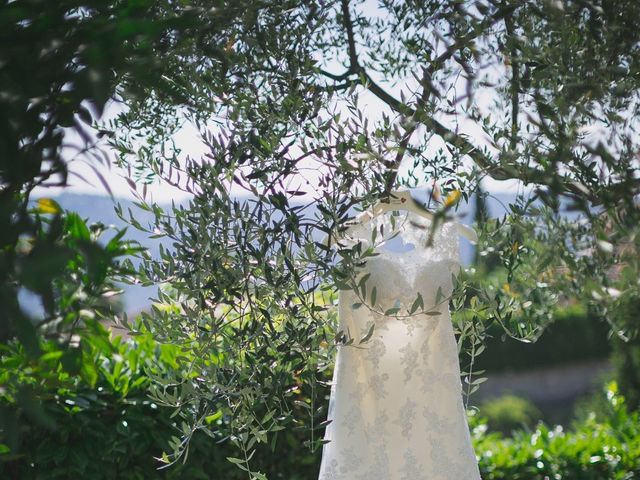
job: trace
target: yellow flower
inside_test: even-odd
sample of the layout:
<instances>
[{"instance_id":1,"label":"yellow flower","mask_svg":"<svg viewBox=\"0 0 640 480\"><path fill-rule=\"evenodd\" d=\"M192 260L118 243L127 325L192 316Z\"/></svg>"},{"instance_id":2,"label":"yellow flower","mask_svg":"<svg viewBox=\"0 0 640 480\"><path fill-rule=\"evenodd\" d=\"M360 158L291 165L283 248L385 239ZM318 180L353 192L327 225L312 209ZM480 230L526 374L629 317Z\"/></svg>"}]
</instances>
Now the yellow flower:
<instances>
[{"instance_id":1,"label":"yellow flower","mask_svg":"<svg viewBox=\"0 0 640 480\"><path fill-rule=\"evenodd\" d=\"M459 200L461 196L461 194L460 190L454 190L448 194L444 202L444 204L445 208L449 208L455 205Z\"/></svg>"},{"instance_id":2,"label":"yellow flower","mask_svg":"<svg viewBox=\"0 0 640 480\"><path fill-rule=\"evenodd\" d=\"M58 203L51 199L47 198L40 198L37 202L37 208L39 213L48 214L55 214L60 213L61 209Z\"/></svg>"}]
</instances>

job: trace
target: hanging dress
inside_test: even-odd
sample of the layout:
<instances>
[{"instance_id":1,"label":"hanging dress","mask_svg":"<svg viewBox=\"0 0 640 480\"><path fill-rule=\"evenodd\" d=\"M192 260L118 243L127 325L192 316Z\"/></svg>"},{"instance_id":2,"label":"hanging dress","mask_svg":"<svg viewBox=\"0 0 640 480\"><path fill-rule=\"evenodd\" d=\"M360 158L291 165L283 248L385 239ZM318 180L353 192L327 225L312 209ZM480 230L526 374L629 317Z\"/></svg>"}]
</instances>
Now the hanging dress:
<instances>
[{"instance_id":1,"label":"hanging dress","mask_svg":"<svg viewBox=\"0 0 640 480\"><path fill-rule=\"evenodd\" d=\"M437 229L431 246L425 246L431 229L429 220L411 213L400 216L395 226L398 238L412 250L395 252L379 247L358 271L359 278L367 274L365 302L352 291L341 291L339 295L339 328L355 339L351 345L339 345L332 379L328 416L329 423L325 431L319 480L479 480L480 475L470 436L464 407L457 346L451 322L447 298L452 294L453 276L459 271L458 233L454 222L446 222ZM389 216L383 215L352 230L351 238L366 247L371 244L373 230L383 225L385 238L393 231ZM424 306L411 316L406 315L420 293ZM363 343L357 342L367 335L373 322L373 335ZM394 315L388 312L389 308L400 308ZM375 305L370 304L374 287Z\"/></svg>"}]
</instances>

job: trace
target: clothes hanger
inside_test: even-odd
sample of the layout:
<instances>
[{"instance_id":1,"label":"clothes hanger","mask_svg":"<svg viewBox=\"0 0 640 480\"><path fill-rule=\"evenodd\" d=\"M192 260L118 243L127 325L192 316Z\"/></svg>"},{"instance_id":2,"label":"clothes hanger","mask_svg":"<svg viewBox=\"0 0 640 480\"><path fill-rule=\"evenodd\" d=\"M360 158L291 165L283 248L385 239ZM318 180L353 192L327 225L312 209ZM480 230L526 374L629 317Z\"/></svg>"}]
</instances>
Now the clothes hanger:
<instances>
[{"instance_id":1,"label":"clothes hanger","mask_svg":"<svg viewBox=\"0 0 640 480\"><path fill-rule=\"evenodd\" d=\"M349 223L349 228L366 223L379 216L390 211L406 211L428 219L434 222L435 214L416 201L411 194L410 190L392 191L387 198L381 200L368 210L364 211ZM478 240L476 232L470 227L459 222L455 222L457 233L468 239L471 243L476 244Z\"/></svg>"}]
</instances>

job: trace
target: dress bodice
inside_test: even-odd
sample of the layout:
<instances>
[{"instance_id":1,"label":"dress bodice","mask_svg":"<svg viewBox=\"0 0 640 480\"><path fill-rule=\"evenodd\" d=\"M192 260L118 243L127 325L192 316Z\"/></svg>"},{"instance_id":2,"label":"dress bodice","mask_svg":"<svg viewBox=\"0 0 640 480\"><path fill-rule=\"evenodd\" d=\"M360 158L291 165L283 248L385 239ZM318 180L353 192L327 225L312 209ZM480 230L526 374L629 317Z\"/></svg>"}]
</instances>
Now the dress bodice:
<instances>
[{"instance_id":1,"label":"dress bodice","mask_svg":"<svg viewBox=\"0 0 640 480\"><path fill-rule=\"evenodd\" d=\"M384 311L396 307L400 308L400 312L410 308L420 293L426 311L436 306L451 295L453 283L452 276L458 272L460 267L456 226L455 222L445 222L436 227L431 244L427 245L433 226L429 220L412 213L397 216L393 226L389 216L381 215L367 223L352 227L347 238L349 242L360 243L363 249L373 246L375 250L375 256L367 257L366 262L356 270L356 282L366 276L366 297L363 301L371 307ZM375 300L375 306L371 304L371 299ZM402 244L400 249L395 245Z\"/></svg>"}]
</instances>

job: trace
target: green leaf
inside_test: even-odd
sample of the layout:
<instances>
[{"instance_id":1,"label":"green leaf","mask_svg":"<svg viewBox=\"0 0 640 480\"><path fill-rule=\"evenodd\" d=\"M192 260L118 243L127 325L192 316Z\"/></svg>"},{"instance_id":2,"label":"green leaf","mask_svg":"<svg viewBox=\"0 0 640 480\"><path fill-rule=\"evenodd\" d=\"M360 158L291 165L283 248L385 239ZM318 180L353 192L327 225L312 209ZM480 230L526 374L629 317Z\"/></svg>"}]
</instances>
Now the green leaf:
<instances>
[{"instance_id":1,"label":"green leaf","mask_svg":"<svg viewBox=\"0 0 640 480\"><path fill-rule=\"evenodd\" d=\"M368 341L372 336L374 332L375 326L375 322L372 322L365 336L363 337L362 338L359 343L361 344Z\"/></svg>"},{"instance_id":2,"label":"green leaf","mask_svg":"<svg viewBox=\"0 0 640 480\"><path fill-rule=\"evenodd\" d=\"M98 380L98 372L96 366L93 362L93 358L86 356L83 360L81 369L80 373L83 379L93 388L94 388Z\"/></svg>"},{"instance_id":3,"label":"green leaf","mask_svg":"<svg viewBox=\"0 0 640 480\"><path fill-rule=\"evenodd\" d=\"M77 214L73 212L67 212L66 216L66 220L67 230L75 240L90 241L91 237L90 231L85 221Z\"/></svg>"},{"instance_id":4,"label":"green leaf","mask_svg":"<svg viewBox=\"0 0 640 480\"><path fill-rule=\"evenodd\" d=\"M438 304L439 304L444 297L442 290L442 289L441 285L437 290L435 303Z\"/></svg>"},{"instance_id":5,"label":"green leaf","mask_svg":"<svg viewBox=\"0 0 640 480\"><path fill-rule=\"evenodd\" d=\"M419 292L417 295L417 297L410 308L409 313L411 314L415 313L419 308L423 309L424 308L424 304L422 296Z\"/></svg>"},{"instance_id":6,"label":"green leaf","mask_svg":"<svg viewBox=\"0 0 640 480\"><path fill-rule=\"evenodd\" d=\"M205 420L207 424L211 424L215 422L217 420L222 417L222 412L223 411L219 410L217 412L211 415L205 417Z\"/></svg>"},{"instance_id":7,"label":"green leaf","mask_svg":"<svg viewBox=\"0 0 640 480\"><path fill-rule=\"evenodd\" d=\"M53 361L51 360L56 361L60 359L63 356L64 352L63 350L56 350L54 351L45 353L40 357L40 361L44 362Z\"/></svg>"}]
</instances>

